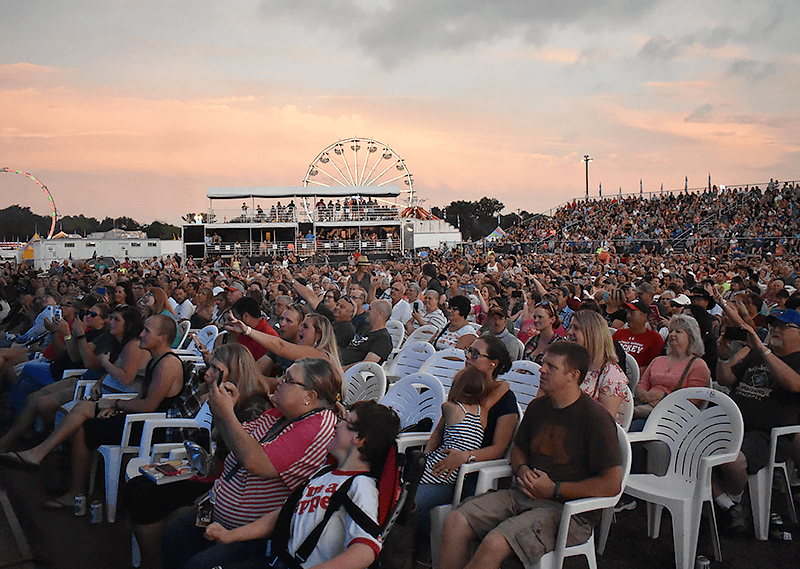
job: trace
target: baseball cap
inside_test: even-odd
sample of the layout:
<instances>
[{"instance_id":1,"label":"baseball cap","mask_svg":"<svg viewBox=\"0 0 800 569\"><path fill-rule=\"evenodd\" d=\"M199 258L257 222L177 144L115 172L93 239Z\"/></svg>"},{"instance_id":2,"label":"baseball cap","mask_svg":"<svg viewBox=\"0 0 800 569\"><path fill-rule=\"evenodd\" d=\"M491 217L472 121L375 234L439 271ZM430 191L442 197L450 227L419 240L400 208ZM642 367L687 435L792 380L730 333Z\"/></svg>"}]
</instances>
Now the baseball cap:
<instances>
[{"instance_id":1,"label":"baseball cap","mask_svg":"<svg viewBox=\"0 0 800 569\"><path fill-rule=\"evenodd\" d=\"M776 322L780 322L793 325L800 327L800 313L793 309L785 309L787 310L780 311L768 316L765 321L769 324L773 324Z\"/></svg>"},{"instance_id":2,"label":"baseball cap","mask_svg":"<svg viewBox=\"0 0 800 569\"><path fill-rule=\"evenodd\" d=\"M637 310L649 315L650 311L649 306L640 300L637 299L632 302L625 303L626 307L631 310Z\"/></svg>"},{"instance_id":3,"label":"baseball cap","mask_svg":"<svg viewBox=\"0 0 800 569\"><path fill-rule=\"evenodd\" d=\"M490 309L488 313L487 317L497 316L501 316L503 318L508 318L508 316L505 311L501 308L499 307L495 307L491 309Z\"/></svg>"},{"instance_id":4,"label":"baseball cap","mask_svg":"<svg viewBox=\"0 0 800 569\"><path fill-rule=\"evenodd\" d=\"M225 288L229 291L238 291L244 294L245 293L245 289L243 284L242 283L238 281L234 281L234 282Z\"/></svg>"},{"instance_id":5,"label":"baseball cap","mask_svg":"<svg viewBox=\"0 0 800 569\"><path fill-rule=\"evenodd\" d=\"M670 300L670 302L684 306L687 306L692 303L688 296L685 295L685 294L681 294Z\"/></svg>"}]
</instances>

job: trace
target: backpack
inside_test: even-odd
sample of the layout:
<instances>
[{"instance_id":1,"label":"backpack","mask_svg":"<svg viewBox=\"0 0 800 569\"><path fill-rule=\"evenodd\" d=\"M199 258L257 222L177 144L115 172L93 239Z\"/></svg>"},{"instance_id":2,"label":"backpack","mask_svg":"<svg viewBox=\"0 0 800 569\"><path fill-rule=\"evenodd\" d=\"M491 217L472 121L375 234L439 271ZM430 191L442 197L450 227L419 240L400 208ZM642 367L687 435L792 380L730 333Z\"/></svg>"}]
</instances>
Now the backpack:
<instances>
[{"instance_id":1,"label":"backpack","mask_svg":"<svg viewBox=\"0 0 800 569\"><path fill-rule=\"evenodd\" d=\"M294 491L286 501L280 512L271 541L270 550L275 558L271 564L274 568L278 565L291 569L298 569L313 551L331 517L343 506L349 515L361 528L374 537L379 537L382 542L381 553L369 569L411 569L414 540L414 516L416 491L425 466L425 455L420 451L413 451L407 455L398 455L394 446L387 458L378 486L379 490L379 515L377 524L346 495L355 477L369 475L365 473L356 474L342 483L332 495L324 517L307 537L298 549L294 558L287 551L292 515L308 483L315 478L333 470L333 466L326 467L316 473L311 480ZM397 467L398 457L406 457L403 469Z\"/></svg>"}]
</instances>

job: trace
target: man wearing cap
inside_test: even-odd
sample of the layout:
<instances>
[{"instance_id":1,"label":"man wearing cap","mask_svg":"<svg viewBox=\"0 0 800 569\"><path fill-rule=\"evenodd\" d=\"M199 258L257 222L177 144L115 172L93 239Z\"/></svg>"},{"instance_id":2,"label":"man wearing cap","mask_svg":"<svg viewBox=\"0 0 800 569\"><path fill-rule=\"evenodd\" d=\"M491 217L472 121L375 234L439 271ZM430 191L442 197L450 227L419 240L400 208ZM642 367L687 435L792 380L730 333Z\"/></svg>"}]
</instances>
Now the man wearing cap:
<instances>
[{"instance_id":1,"label":"man wearing cap","mask_svg":"<svg viewBox=\"0 0 800 569\"><path fill-rule=\"evenodd\" d=\"M722 310L707 290L701 286L695 286L690 289L690 299L692 304L699 305L711 314L717 316L722 314Z\"/></svg>"},{"instance_id":2,"label":"man wearing cap","mask_svg":"<svg viewBox=\"0 0 800 569\"><path fill-rule=\"evenodd\" d=\"M800 420L800 314L792 308L768 317L769 331L766 344L762 343L755 330L743 322L733 308L726 308L726 314L747 331L747 345L728 361L719 360L717 368L717 382L732 388L730 396L738 405L743 417L745 433L740 453L736 461L716 468L713 477L715 502L729 514L731 531L741 531L746 529L739 501L744 490L748 477L767 465L770 458L770 432L773 427L796 425ZM779 461L790 455L797 465L800 460L796 435L779 437L777 454Z\"/></svg>"},{"instance_id":3,"label":"man wearing cap","mask_svg":"<svg viewBox=\"0 0 800 569\"><path fill-rule=\"evenodd\" d=\"M661 354L664 341L660 334L646 327L650 313L649 306L637 298L632 302L625 303L624 307L627 312L627 319L629 328L623 328L613 334L613 339L618 341L626 352L632 355L637 362L641 375L652 360Z\"/></svg>"},{"instance_id":4,"label":"man wearing cap","mask_svg":"<svg viewBox=\"0 0 800 569\"><path fill-rule=\"evenodd\" d=\"M237 301L245 295L245 288L243 284L239 281L233 281L230 285L226 287L227 293L227 297L228 305L231 306Z\"/></svg>"},{"instance_id":5,"label":"man wearing cap","mask_svg":"<svg viewBox=\"0 0 800 569\"><path fill-rule=\"evenodd\" d=\"M507 349L512 361L519 360L522 356L524 350L524 346L520 340L508 330L507 326L508 322L508 316L503 308L498 306L490 309L487 316L488 333L495 336L503 342Z\"/></svg>"}]
</instances>

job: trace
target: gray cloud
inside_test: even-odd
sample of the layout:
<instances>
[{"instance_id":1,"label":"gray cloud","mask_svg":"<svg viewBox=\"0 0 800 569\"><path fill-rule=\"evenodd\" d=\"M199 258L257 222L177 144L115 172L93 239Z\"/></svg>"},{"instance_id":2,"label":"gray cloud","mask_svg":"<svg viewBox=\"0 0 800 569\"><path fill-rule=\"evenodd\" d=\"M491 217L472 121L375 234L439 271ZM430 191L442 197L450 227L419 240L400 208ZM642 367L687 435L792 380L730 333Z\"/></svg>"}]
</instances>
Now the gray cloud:
<instances>
[{"instance_id":1,"label":"gray cloud","mask_svg":"<svg viewBox=\"0 0 800 569\"><path fill-rule=\"evenodd\" d=\"M710 113L713 111L714 107L710 104L706 104L691 112L684 120L684 122L697 122L701 123L708 122Z\"/></svg>"},{"instance_id":2,"label":"gray cloud","mask_svg":"<svg viewBox=\"0 0 800 569\"><path fill-rule=\"evenodd\" d=\"M777 72L777 66L774 62L762 63L753 60L739 59L732 63L728 71L729 76L740 76L753 83L758 83Z\"/></svg>"},{"instance_id":3,"label":"gray cloud","mask_svg":"<svg viewBox=\"0 0 800 569\"><path fill-rule=\"evenodd\" d=\"M497 0L490 2L479 0L388 0L370 3L353 0L332 0L322 3L315 0L298 0L291 2L276 0L263 0L260 9L262 17L270 19L283 18L323 31L337 31L344 34L369 56L375 57L385 66L394 67L429 51L456 51L509 38L519 38L529 44L542 45L553 26L589 22L596 28L634 21L651 12L665 0L609 0L601 3L582 0Z\"/></svg>"},{"instance_id":4,"label":"gray cloud","mask_svg":"<svg viewBox=\"0 0 800 569\"><path fill-rule=\"evenodd\" d=\"M668 61L678 57L688 49L696 45L711 49L719 49L729 43L739 41L742 35L728 27L720 26L718 27L701 29L689 34L674 38L668 38L660 35L654 36L641 48L639 55L646 58Z\"/></svg>"}]
</instances>

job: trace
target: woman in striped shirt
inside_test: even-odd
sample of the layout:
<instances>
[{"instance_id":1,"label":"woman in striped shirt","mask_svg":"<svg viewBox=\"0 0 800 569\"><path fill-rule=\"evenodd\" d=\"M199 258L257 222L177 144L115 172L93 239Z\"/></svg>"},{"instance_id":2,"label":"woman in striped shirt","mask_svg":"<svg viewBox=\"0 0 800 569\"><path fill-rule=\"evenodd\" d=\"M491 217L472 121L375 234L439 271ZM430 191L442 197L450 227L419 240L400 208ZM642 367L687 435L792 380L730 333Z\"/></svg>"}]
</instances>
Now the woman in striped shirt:
<instances>
[{"instance_id":1,"label":"woman in striped shirt","mask_svg":"<svg viewBox=\"0 0 800 569\"><path fill-rule=\"evenodd\" d=\"M272 399L275 408L266 411L255 421L240 425L233 411L238 391L227 383L211 388L210 406L223 438L231 452L225 460L221 477L215 482L213 490L213 520L227 529L243 526L280 507L293 489L299 486L323 465L327 446L333 436L336 422L335 409L340 397L342 378L326 359L304 358L293 364L281 378ZM163 545L167 567L210 567L232 563L264 550L265 544L259 540L229 544L212 543L203 538L204 528L195 526L195 512L190 512L170 520Z\"/></svg>"}]
</instances>

